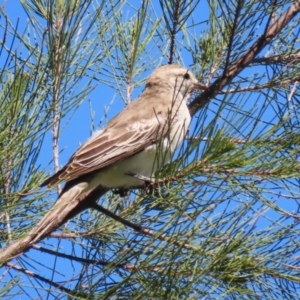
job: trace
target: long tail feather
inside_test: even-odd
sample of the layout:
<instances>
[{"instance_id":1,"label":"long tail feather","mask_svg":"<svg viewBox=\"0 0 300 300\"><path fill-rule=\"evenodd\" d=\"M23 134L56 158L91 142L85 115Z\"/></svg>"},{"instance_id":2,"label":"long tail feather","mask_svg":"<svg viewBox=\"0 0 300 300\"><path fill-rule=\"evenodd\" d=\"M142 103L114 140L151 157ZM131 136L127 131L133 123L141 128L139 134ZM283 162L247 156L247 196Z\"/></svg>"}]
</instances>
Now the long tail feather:
<instances>
[{"instance_id":1,"label":"long tail feather","mask_svg":"<svg viewBox=\"0 0 300 300\"><path fill-rule=\"evenodd\" d=\"M25 237L18 240L9 245L0 251L0 266L13 258L28 250L33 244L38 242L49 235L55 230L72 218L81 212L93 206L93 205L101 196L107 192L107 189L100 188L92 190L91 191L82 193L83 190L87 187L87 183L83 182L75 185L68 189L67 191L63 192L53 207L31 231Z\"/></svg>"}]
</instances>

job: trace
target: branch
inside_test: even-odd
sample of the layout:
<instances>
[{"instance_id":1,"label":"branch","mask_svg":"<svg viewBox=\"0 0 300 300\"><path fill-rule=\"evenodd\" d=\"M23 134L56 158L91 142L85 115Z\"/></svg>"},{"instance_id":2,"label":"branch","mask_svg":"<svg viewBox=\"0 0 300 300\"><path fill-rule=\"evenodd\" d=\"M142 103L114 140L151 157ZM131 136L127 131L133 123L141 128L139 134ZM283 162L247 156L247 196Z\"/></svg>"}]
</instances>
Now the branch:
<instances>
[{"instance_id":1,"label":"branch","mask_svg":"<svg viewBox=\"0 0 300 300\"><path fill-rule=\"evenodd\" d=\"M227 72L215 81L207 90L202 93L191 102L189 106L189 109L192 116L200 109L206 105L214 95L218 93L224 86L229 84L236 75L237 75L251 63L252 63L255 57L261 52L264 47L270 43L273 39L300 11L300 0L296 0L287 10L281 17L276 20L270 25L268 27L264 34L259 38L257 40L241 57L234 62L232 66L228 68Z\"/></svg>"},{"instance_id":2,"label":"branch","mask_svg":"<svg viewBox=\"0 0 300 300\"><path fill-rule=\"evenodd\" d=\"M257 64L274 64L290 62L296 61L300 59L300 52L296 54L283 55L285 54L276 55L268 57L262 57L253 59L252 63Z\"/></svg>"},{"instance_id":3,"label":"branch","mask_svg":"<svg viewBox=\"0 0 300 300\"><path fill-rule=\"evenodd\" d=\"M112 265L112 262L110 261L106 262L106 261L95 260L83 258L71 255L48 249L37 245L34 245L31 247L42 252L53 255L57 257L65 258L70 260L79 262L85 264L100 265L104 266L108 265ZM127 269L126 265L124 264L115 264L114 267L122 268Z\"/></svg>"},{"instance_id":4,"label":"branch","mask_svg":"<svg viewBox=\"0 0 300 300\"><path fill-rule=\"evenodd\" d=\"M50 280L43 277L33 272L21 267L14 264L8 263L6 263L6 266L12 269L14 269L27 275L35 278L45 283L55 287L61 291L62 291L68 294L74 294L74 291L64 287L62 285Z\"/></svg>"},{"instance_id":5,"label":"branch","mask_svg":"<svg viewBox=\"0 0 300 300\"><path fill-rule=\"evenodd\" d=\"M188 136L187 135L186 140L193 141L198 141L211 142L213 139L212 138L196 136ZM230 140L232 143L239 144L245 144L249 141L248 140L239 138L230 138Z\"/></svg>"},{"instance_id":6,"label":"branch","mask_svg":"<svg viewBox=\"0 0 300 300\"><path fill-rule=\"evenodd\" d=\"M85 264L94 265L106 266L109 265L110 267L119 268L126 270L143 269L138 266L135 266L131 264L115 264L111 261L105 261L89 259L79 257L62 253L60 252L51 250L37 245L33 245L32 248L54 256L64 258L81 263Z\"/></svg>"},{"instance_id":7,"label":"branch","mask_svg":"<svg viewBox=\"0 0 300 300\"><path fill-rule=\"evenodd\" d=\"M98 211L121 223L126 226L131 228L137 232L151 236L158 238L160 240L177 245L178 246L187 249L191 249L198 252L202 250L200 249L199 249L189 244L184 243L179 241L173 240L169 237L163 234L158 233L151 230L143 227L137 224L131 222L115 214L96 203L94 203L92 207L93 208Z\"/></svg>"},{"instance_id":8,"label":"branch","mask_svg":"<svg viewBox=\"0 0 300 300\"><path fill-rule=\"evenodd\" d=\"M242 5L243 1L238 1L236 11L235 9L235 14L233 23L231 27L231 30L229 39L227 55L224 69L223 76L225 75L228 69L230 62L230 57L232 52L233 44L234 37L237 29L238 21L242 7Z\"/></svg>"},{"instance_id":9,"label":"branch","mask_svg":"<svg viewBox=\"0 0 300 300\"><path fill-rule=\"evenodd\" d=\"M240 92L245 92L262 90L262 89L274 87L284 87L292 84L296 84L300 81L300 77L295 77L297 78L283 80L275 81L270 81L264 84L256 85L242 88L225 90L219 91L218 94L226 94Z\"/></svg>"}]
</instances>

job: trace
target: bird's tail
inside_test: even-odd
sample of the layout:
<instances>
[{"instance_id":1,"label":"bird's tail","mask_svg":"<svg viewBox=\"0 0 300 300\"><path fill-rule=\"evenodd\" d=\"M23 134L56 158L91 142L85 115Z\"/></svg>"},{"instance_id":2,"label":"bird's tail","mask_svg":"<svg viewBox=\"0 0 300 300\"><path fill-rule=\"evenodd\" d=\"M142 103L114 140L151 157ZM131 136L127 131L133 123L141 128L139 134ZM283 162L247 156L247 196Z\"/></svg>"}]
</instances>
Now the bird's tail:
<instances>
[{"instance_id":1,"label":"bird's tail","mask_svg":"<svg viewBox=\"0 0 300 300\"><path fill-rule=\"evenodd\" d=\"M97 188L86 192L82 192L85 190L87 183L79 183L62 192L54 206L46 214L38 224L24 237L16 241L0 251L0 265L28 250L33 244L38 242L49 235L51 233L69 220L84 210L93 206L93 205L101 196L107 192L107 189Z\"/></svg>"}]
</instances>

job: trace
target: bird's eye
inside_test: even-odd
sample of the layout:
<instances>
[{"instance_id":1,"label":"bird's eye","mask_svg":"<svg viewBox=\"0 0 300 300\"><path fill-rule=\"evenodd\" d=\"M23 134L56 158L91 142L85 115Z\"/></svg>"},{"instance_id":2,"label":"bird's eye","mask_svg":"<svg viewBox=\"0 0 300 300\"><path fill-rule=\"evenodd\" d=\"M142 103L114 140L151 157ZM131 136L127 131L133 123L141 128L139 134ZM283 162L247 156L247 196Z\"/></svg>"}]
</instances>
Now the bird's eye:
<instances>
[{"instance_id":1,"label":"bird's eye","mask_svg":"<svg viewBox=\"0 0 300 300\"><path fill-rule=\"evenodd\" d=\"M184 76L183 76L185 80L189 80L190 78L190 77L189 73L185 73Z\"/></svg>"}]
</instances>

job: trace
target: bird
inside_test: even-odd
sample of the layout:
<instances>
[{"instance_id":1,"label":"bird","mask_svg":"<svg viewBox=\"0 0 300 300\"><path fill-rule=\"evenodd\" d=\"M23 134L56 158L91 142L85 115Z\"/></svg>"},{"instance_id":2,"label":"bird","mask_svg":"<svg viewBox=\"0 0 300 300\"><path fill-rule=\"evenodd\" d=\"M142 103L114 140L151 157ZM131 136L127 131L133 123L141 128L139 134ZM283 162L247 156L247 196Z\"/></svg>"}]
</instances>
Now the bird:
<instances>
[{"instance_id":1,"label":"bird","mask_svg":"<svg viewBox=\"0 0 300 300\"><path fill-rule=\"evenodd\" d=\"M109 121L103 129L95 132L71 157L64 167L44 181L41 186L51 188L62 182L66 182L55 204L29 233L31 243L36 243L85 209L91 207L106 192L113 189L126 189L141 188L145 187L145 181L131 174L140 175L150 179L156 171L169 163L175 150L185 138L191 119L187 103L193 91L205 89L204 85L200 84L191 71L180 65L171 64L158 67L148 78L144 89L140 97L126 106L121 112Z\"/></svg>"}]
</instances>

